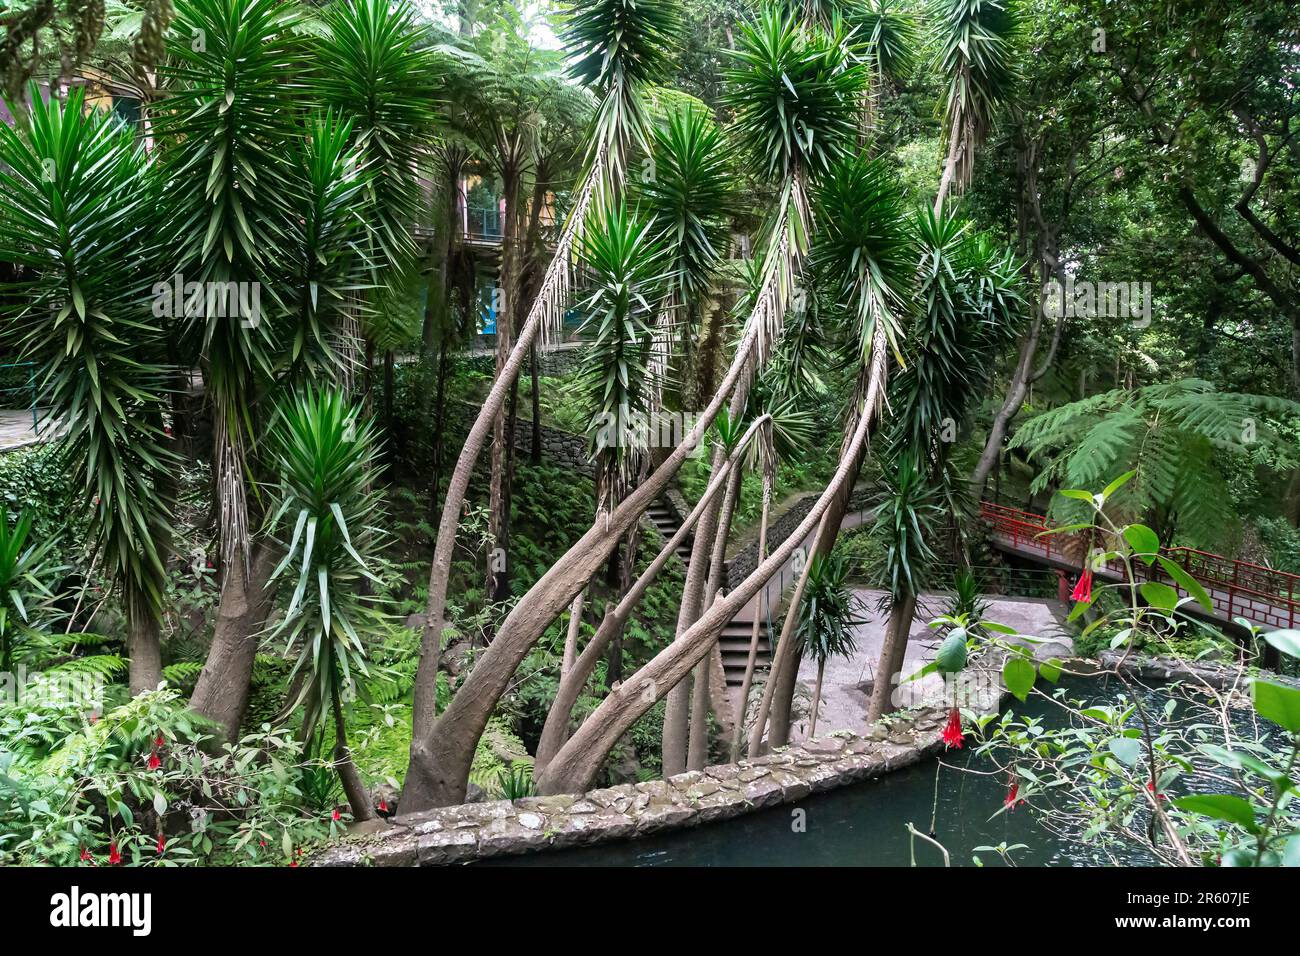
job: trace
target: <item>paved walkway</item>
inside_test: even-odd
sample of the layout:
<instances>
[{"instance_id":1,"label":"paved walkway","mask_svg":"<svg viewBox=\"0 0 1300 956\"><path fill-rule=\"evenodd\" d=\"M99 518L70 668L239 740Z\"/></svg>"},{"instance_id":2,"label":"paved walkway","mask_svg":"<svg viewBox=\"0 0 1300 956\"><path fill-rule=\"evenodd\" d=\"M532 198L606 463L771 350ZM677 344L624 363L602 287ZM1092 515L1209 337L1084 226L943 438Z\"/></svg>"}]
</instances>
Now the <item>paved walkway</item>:
<instances>
[{"instance_id":1,"label":"paved walkway","mask_svg":"<svg viewBox=\"0 0 1300 956\"><path fill-rule=\"evenodd\" d=\"M856 652L847 658L834 658L827 663L817 730L819 738L837 729L862 733L867 729L866 714L875 667L882 648L887 615L876 609L884 592L870 589L856 589L868 622L855 628ZM1068 656L1072 651L1072 641L1062 631L1062 609L1056 601L1009 597L991 597L988 619L1013 627L1020 633L1039 638L1050 638L1054 643L1034 645L1039 658ZM928 623L946 608L948 595L928 594L922 597L910 634L903 671L906 675L918 669L931 659L940 642ZM816 664L811 658L801 661L798 679L810 705L816 677ZM942 703L942 683L936 674L918 681L919 691L927 701L937 705ZM792 743L805 739L807 727L805 720L792 729Z\"/></svg>"},{"instance_id":2,"label":"paved walkway","mask_svg":"<svg viewBox=\"0 0 1300 956\"><path fill-rule=\"evenodd\" d=\"M33 412L29 409L0 409L0 452L7 451L48 440L53 431L44 428L44 413L38 409L38 418L41 423L39 432L33 428Z\"/></svg>"}]
</instances>

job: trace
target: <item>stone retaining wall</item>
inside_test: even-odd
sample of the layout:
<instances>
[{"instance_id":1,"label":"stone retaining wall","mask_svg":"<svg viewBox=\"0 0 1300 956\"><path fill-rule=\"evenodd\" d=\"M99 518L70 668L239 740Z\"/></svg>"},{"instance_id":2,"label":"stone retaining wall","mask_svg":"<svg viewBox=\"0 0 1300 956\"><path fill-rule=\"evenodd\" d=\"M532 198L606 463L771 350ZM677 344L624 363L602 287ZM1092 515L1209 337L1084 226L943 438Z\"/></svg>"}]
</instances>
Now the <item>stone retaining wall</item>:
<instances>
[{"instance_id":1,"label":"stone retaining wall","mask_svg":"<svg viewBox=\"0 0 1300 956\"><path fill-rule=\"evenodd\" d=\"M820 496L821 492L808 492L796 501L773 522L768 525L767 548L769 553L785 541L812 510ZM731 591L758 567L758 528L756 524L746 532L751 540L737 551L727 564L727 590ZM867 495L861 491L855 491L851 499L846 513L850 514L864 507Z\"/></svg>"},{"instance_id":2,"label":"stone retaining wall","mask_svg":"<svg viewBox=\"0 0 1300 956\"><path fill-rule=\"evenodd\" d=\"M947 714L941 709L911 711L887 727L876 727L867 736L828 736L740 763L714 766L661 780L615 786L582 794L458 805L410 815L397 823L382 821L361 825L354 834L318 854L312 862L325 866L421 866L461 863L484 858L630 839L730 818L773 806L798 802L809 795L869 779L918 762L942 750L940 733Z\"/></svg>"},{"instance_id":3,"label":"stone retaining wall","mask_svg":"<svg viewBox=\"0 0 1300 956\"><path fill-rule=\"evenodd\" d=\"M544 463L572 469L590 476L594 468L587 454L587 440L583 437L542 424L540 431L542 444L542 459ZM532 452L532 421L517 415L513 434L514 447L519 454L526 456ZM463 437L477 412L477 408L466 402L456 402L462 410L465 426L458 430L458 435ZM481 461L487 461L487 456L481 456Z\"/></svg>"}]
</instances>

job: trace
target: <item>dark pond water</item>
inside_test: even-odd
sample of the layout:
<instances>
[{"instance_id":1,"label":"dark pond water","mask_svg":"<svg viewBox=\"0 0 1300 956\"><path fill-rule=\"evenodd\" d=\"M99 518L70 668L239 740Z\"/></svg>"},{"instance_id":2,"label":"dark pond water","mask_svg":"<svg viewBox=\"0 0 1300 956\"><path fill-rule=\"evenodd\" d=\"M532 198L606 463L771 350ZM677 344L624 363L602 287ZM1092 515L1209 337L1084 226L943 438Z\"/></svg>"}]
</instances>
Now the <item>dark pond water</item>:
<instances>
[{"instance_id":1,"label":"dark pond water","mask_svg":"<svg viewBox=\"0 0 1300 956\"><path fill-rule=\"evenodd\" d=\"M726 821L646 839L490 861L480 865L569 866L910 866L913 852L918 866L942 866L941 851L922 840L909 837L908 824L928 834L933 814L935 837L948 849L954 866L973 865L976 847L1026 844L1012 853L1016 865L1105 865L1112 861L1075 839L1059 837L1037 826L1028 808L996 815L1006 795L1006 777L967 773L958 768L989 769L968 750L947 752L939 761L928 761L872 781L816 795L797 804L774 808ZM1069 696L1100 703L1118 696L1118 686L1089 682L1069 686ZM1046 701L1033 697L1017 710L1053 719L1061 711ZM1140 866L1150 861L1137 846L1126 863ZM977 854L986 866L1004 865L995 852Z\"/></svg>"}]
</instances>

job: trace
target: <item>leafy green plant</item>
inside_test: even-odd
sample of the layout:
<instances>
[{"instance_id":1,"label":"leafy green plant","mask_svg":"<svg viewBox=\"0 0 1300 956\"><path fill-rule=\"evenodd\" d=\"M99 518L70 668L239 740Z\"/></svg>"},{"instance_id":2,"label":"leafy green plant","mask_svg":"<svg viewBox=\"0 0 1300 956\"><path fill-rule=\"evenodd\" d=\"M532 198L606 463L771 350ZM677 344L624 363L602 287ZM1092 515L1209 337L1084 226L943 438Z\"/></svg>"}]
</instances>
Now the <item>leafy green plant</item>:
<instances>
[{"instance_id":1,"label":"leafy green plant","mask_svg":"<svg viewBox=\"0 0 1300 956\"><path fill-rule=\"evenodd\" d=\"M312 739L323 715L333 713L336 760L356 818L365 819L374 813L348 752L343 711L344 699L358 691L360 679L368 676L366 638L376 633L384 619L372 587L381 583L371 567L383 538L377 526L383 512L378 495L371 489L372 471L378 452L375 428L339 391L311 390L280 405L270 438L279 481L275 507L269 522L272 533L290 531L286 555L271 576L273 580L289 574L295 585L281 620L271 631L267 640L282 640L297 657L288 679L298 681L299 691L288 707L303 711L303 739Z\"/></svg>"}]
</instances>

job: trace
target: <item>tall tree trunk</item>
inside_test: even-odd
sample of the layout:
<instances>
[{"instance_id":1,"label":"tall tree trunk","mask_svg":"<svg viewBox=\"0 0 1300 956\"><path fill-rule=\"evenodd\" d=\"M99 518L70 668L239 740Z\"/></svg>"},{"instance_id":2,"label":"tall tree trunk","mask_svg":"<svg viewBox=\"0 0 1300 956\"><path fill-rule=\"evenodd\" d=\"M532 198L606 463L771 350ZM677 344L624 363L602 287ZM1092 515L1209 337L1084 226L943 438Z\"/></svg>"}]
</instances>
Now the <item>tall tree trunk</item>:
<instances>
[{"instance_id":1,"label":"tall tree trunk","mask_svg":"<svg viewBox=\"0 0 1300 956\"><path fill-rule=\"evenodd\" d=\"M693 679L691 724L689 738L687 770L703 769L708 758L708 716L712 695L712 648L710 655L697 666ZM706 610L708 605L720 592L724 583L726 544L744 472L737 466L731 472L720 510L710 558L708 578L705 591L706 601L701 610ZM726 735L730 736L732 724L727 713L720 711L718 717ZM718 689L725 695L725 685Z\"/></svg>"},{"instance_id":2,"label":"tall tree trunk","mask_svg":"<svg viewBox=\"0 0 1300 956\"><path fill-rule=\"evenodd\" d=\"M513 439L513 422L518 383L516 375L510 382L510 401L497 411L493 422L489 495L488 559L485 592L489 601L496 602L509 596L508 548L509 544L509 509ZM515 316L518 293L519 226L518 209L520 193L520 179L517 171L507 167L503 172L504 215L499 286L499 307L496 318L495 377L500 379L513 351Z\"/></svg>"},{"instance_id":3,"label":"tall tree trunk","mask_svg":"<svg viewBox=\"0 0 1300 956\"><path fill-rule=\"evenodd\" d=\"M739 695L736 716L731 745L730 758L733 763L740 759L741 746L748 706L748 700L756 667L758 640L762 625L762 611L764 602L760 602L756 606L745 670ZM766 556L768 522L770 509L771 489L770 481L765 475L758 547L758 562L762 562Z\"/></svg>"},{"instance_id":4,"label":"tall tree trunk","mask_svg":"<svg viewBox=\"0 0 1300 956\"><path fill-rule=\"evenodd\" d=\"M218 725L226 740L237 740L239 728L247 704L252 671L260 636L273 605L274 589L268 582L275 565L275 550L267 538L257 538L253 544L250 570L247 578L236 569L226 569L210 650L190 701L190 709Z\"/></svg>"},{"instance_id":5,"label":"tall tree trunk","mask_svg":"<svg viewBox=\"0 0 1300 956\"><path fill-rule=\"evenodd\" d=\"M428 519L431 525L437 520L444 453L445 416L446 408L446 382L449 369L448 354L448 344L451 337L449 329L445 328L441 331L438 346L437 383L435 392L431 471L430 476Z\"/></svg>"},{"instance_id":6,"label":"tall tree trunk","mask_svg":"<svg viewBox=\"0 0 1300 956\"><path fill-rule=\"evenodd\" d=\"M137 601L128 601L128 619L129 689L132 696L149 691L156 690L162 678L160 639L160 621L147 609L136 607Z\"/></svg>"},{"instance_id":7,"label":"tall tree trunk","mask_svg":"<svg viewBox=\"0 0 1300 956\"><path fill-rule=\"evenodd\" d=\"M903 666L911 628L914 619L916 604L916 596L910 593L903 593L892 605L886 633L877 667L868 710L868 723L875 723L882 715L890 713L897 709L892 699L896 680Z\"/></svg>"},{"instance_id":8,"label":"tall tree trunk","mask_svg":"<svg viewBox=\"0 0 1300 956\"><path fill-rule=\"evenodd\" d=\"M770 717L771 726L768 735L771 747L783 746L788 742L793 696L797 681L797 647L794 638L800 605L814 557L829 557L835 544L866 455L866 445L862 444L851 462L850 477L828 508L825 520L819 527L812 551L808 554L784 619L754 730L750 738L749 755L756 758L761 751L765 727ZM871 387L868 369L862 369L856 386L858 394L867 394ZM847 454L849 437L845 438L841 454ZM868 428L874 429L874 421Z\"/></svg>"},{"instance_id":9,"label":"tall tree trunk","mask_svg":"<svg viewBox=\"0 0 1300 956\"><path fill-rule=\"evenodd\" d=\"M721 503L714 501L705 510L694 538L680 605L675 639L679 639L695 622L703 611L706 594L713 596L707 589L710 575L710 562L718 529ZM663 771L665 778L687 770L689 751L689 721L692 697L697 693L708 695L707 680L701 680L702 687L697 692L685 682L669 691L662 730L663 752ZM730 393L729 414L734 422L744 410L747 388L736 388ZM714 449L710 473L715 476L726 457L720 445Z\"/></svg>"},{"instance_id":10,"label":"tall tree trunk","mask_svg":"<svg viewBox=\"0 0 1300 956\"><path fill-rule=\"evenodd\" d=\"M679 641L675 641L608 696L548 765L537 783L542 794L573 792L586 789L619 739L653 704L681 681L706 654L723 627L789 559L796 548L823 520L828 508L844 487L882 401L885 376L885 347L882 330L873 343L871 384L848 453L842 456L828 487L792 534L752 573L725 597L715 602Z\"/></svg>"},{"instance_id":11,"label":"tall tree trunk","mask_svg":"<svg viewBox=\"0 0 1300 956\"><path fill-rule=\"evenodd\" d=\"M333 762L338 773L346 796L349 802L354 820L359 822L374 819L376 815L371 803L369 792L365 786L351 754L347 741L345 722L341 702L337 693L333 697L333 712L335 727L335 744L333 754Z\"/></svg>"}]
</instances>

